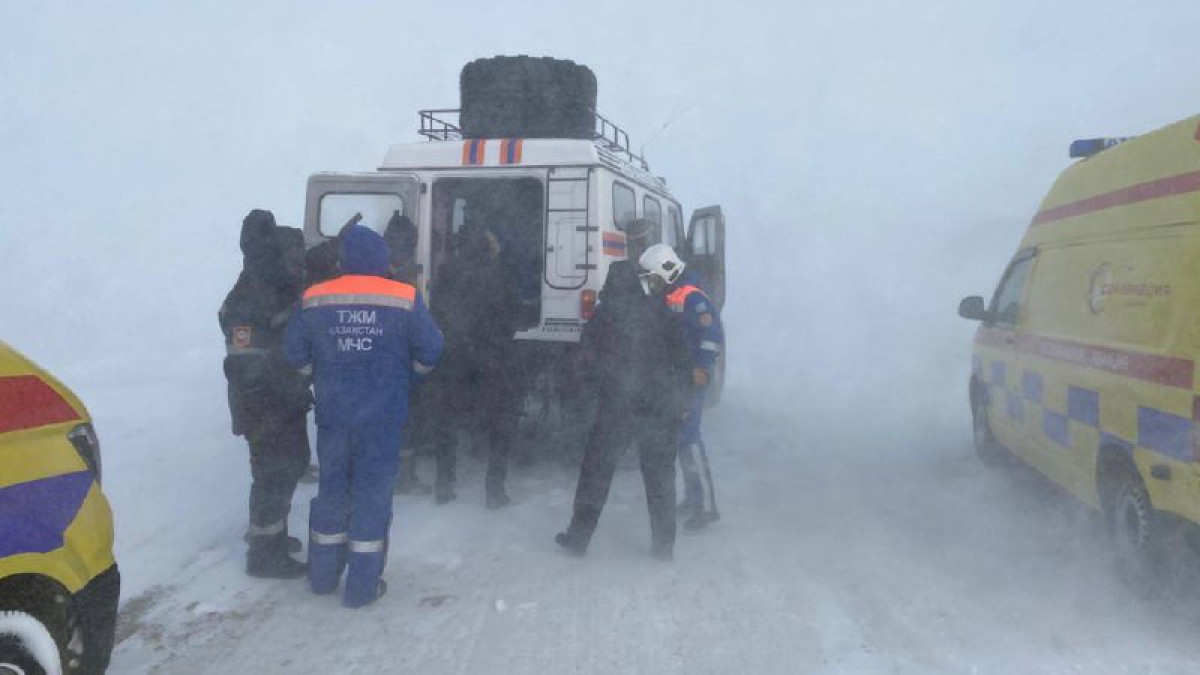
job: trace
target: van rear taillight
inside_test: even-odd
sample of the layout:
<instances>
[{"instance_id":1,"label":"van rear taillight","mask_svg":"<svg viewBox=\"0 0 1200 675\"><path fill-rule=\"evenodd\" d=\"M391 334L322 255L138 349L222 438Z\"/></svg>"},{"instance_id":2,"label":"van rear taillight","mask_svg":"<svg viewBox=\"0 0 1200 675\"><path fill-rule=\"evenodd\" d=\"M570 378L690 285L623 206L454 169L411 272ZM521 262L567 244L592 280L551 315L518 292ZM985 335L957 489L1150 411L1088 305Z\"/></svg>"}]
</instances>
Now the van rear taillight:
<instances>
[{"instance_id":1,"label":"van rear taillight","mask_svg":"<svg viewBox=\"0 0 1200 675\"><path fill-rule=\"evenodd\" d=\"M581 307L581 317L585 320L589 320L593 317L595 313L597 296L595 290L583 290L580 297Z\"/></svg>"}]
</instances>

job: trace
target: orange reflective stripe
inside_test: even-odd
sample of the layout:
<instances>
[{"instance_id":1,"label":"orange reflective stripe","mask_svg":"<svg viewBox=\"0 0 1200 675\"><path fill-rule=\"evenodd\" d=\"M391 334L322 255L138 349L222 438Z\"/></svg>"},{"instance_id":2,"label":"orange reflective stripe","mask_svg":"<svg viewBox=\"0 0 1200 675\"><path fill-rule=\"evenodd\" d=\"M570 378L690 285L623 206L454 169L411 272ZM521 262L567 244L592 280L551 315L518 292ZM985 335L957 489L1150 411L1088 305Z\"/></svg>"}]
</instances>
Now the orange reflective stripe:
<instances>
[{"instance_id":1,"label":"orange reflective stripe","mask_svg":"<svg viewBox=\"0 0 1200 675\"><path fill-rule=\"evenodd\" d=\"M412 285L376 276L360 275L345 275L338 278L312 286L304 293L303 304L305 308L325 305L344 304L366 304L411 309L415 303L417 290Z\"/></svg>"},{"instance_id":2,"label":"orange reflective stripe","mask_svg":"<svg viewBox=\"0 0 1200 675\"><path fill-rule=\"evenodd\" d=\"M703 292L696 286L688 285L679 288L667 295L666 299L668 307L674 311L679 312L684 311L687 299L692 293L697 292L704 296Z\"/></svg>"}]
</instances>

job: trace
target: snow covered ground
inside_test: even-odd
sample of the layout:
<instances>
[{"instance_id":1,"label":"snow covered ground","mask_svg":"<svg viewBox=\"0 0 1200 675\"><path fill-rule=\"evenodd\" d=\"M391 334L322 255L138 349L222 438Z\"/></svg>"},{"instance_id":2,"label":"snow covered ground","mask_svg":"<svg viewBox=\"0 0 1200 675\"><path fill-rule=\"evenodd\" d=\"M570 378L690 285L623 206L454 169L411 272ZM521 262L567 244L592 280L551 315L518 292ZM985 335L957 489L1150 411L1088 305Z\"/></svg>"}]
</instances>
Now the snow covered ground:
<instances>
[{"instance_id":1,"label":"snow covered ground","mask_svg":"<svg viewBox=\"0 0 1200 675\"><path fill-rule=\"evenodd\" d=\"M217 353L197 353L171 371L156 370L144 381L97 371L95 385L112 391L89 399L104 434L107 488L118 518L118 554L126 583L113 673L300 672L556 673L563 672L747 673L806 672L1192 672L1197 658L1195 600L1150 607L1117 586L1107 566L1103 539L1086 513L1024 473L989 473L973 459L965 424L913 428L813 406L799 391L763 407L763 393L736 386L707 422L723 520L707 532L681 535L674 564L650 558L644 502L637 470L621 470L589 556L582 560L561 556L551 538L567 521L575 477L571 469L547 464L515 471L510 488L518 504L496 514L482 509L481 467L467 461L458 503L438 508L427 498L397 497L386 598L366 610L344 610L335 598L311 596L302 582L253 580L242 574L247 468L243 443L227 434ZM312 486L302 486L290 526L302 533ZM149 399L163 406L146 411L136 405Z\"/></svg>"}]
</instances>

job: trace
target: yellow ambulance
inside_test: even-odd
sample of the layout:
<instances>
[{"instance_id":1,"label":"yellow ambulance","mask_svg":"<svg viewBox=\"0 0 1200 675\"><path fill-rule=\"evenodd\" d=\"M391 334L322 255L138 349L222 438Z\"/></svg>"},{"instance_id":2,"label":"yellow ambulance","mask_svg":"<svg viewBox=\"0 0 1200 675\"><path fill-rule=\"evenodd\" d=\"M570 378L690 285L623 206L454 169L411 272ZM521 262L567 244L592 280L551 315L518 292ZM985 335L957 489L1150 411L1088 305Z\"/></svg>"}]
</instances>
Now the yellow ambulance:
<instances>
[{"instance_id":1,"label":"yellow ambulance","mask_svg":"<svg viewBox=\"0 0 1200 675\"><path fill-rule=\"evenodd\" d=\"M113 554L113 523L109 505L100 488L101 470L99 445L87 410L69 389L4 343L0 341L0 675L43 673L103 673L113 646L120 580Z\"/></svg>"},{"instance_id":2,"label":"yellow ambulance","mask_svg":"<svg viewBox=\"0 0 1200 675\"><path fill-rule=\"evenodd\" d=\"M1017 457L1104 515L1115 546L1118 570L1128 581L1153 586L1179 556L1173 554L1200 522L1200 389L1195 368L1200 355L1200 115L1133 139L1092 139L1072 144L1072 156L1084 157L1062 173L1042 203L988 302L979 296L965 298L958 309L961 317L982 321L975 338L969 391L976 451L986 464L1000 464Z\"/></svg>"}]
</instances>

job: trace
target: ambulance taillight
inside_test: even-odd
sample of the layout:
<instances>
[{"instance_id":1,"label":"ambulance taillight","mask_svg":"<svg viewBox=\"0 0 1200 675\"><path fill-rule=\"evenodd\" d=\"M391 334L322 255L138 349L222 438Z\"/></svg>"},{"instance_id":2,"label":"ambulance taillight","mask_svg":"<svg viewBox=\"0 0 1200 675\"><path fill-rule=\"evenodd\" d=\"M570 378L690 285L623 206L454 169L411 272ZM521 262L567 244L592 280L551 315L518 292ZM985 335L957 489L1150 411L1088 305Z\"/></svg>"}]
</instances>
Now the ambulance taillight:
<instances>
[{"instance_id":1,"label":"ambulance taillight","mask_svg":"<svg viewBox=\"0 0 1200 675\"><path fill-rule=\"evenodd\" d=\"M589 320L595 315L597 297L595 290L583 290L580 297L581 309L581 317L585 320Z\"/></svg>"}]
</instances>

